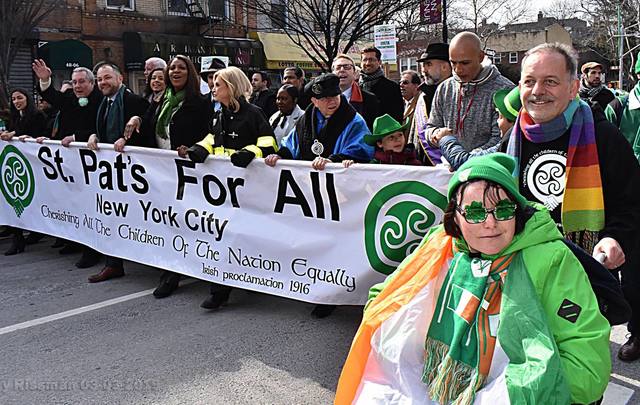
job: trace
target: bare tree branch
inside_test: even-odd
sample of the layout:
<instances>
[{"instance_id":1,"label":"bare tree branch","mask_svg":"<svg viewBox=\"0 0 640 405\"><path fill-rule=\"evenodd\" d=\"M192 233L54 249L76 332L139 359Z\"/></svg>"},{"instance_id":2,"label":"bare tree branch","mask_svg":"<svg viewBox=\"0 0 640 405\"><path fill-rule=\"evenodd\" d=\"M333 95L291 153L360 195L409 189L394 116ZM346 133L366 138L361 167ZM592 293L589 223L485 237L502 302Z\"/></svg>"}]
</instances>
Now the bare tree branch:
<instances>
[{"instance_id":1,"label":"bare tree branch","mask_svg":"<svg viewBox=\"0 0 640 405\"><path fill-rule=\"evenodd\" d=\"M372 32L375 25L390 23L399 13L412 9L419 10L420 0L408 0L404 1L390 0L286 0L286 17L281 15L281 10L271 5L275 0L266 1L262 0L230 0L234 4L240 4L244 9L269 18L274 28L282 30L291 40L294 44L303 49L310 59L324 70L330 69L332 61L338 53L347 51L359 40L363 39Z\"/></svg>"},{"instance_id":2,"label":"bare tree branch","mask_svg":"<svg viewBox=\"0 0 640 405\"><path fill-rule=\"evenodd\" d=\"M461 28L474 31L485 43L493 35L508 25L525 21L530 18L531 12L531 0L511 0L506 8L504 0L458 0L451 11L451 20L457 20L460 24Z\"/></svg>"},{"instance_id":3,"label":"bare tree branch","mask_svg":"<svg viewBox=\"0 0 640 405\"><path fill-rule=\"evenodd\" d=\"M4 108L8 107L9 74L12 63L16 56L19 49L23 46L25 41L39 23L58 7L64 4L64 0L0 0L0 106Z\"/></svg>"}]
</instances>

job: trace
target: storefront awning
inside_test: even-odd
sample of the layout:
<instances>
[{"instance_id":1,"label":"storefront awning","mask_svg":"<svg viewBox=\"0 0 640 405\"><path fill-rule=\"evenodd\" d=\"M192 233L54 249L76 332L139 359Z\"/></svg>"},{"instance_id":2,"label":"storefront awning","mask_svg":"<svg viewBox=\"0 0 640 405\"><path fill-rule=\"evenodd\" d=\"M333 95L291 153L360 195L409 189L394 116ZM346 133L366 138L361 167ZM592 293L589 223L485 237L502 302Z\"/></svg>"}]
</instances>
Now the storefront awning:
<instances>
[{"instance_id":1,"label":"storefront awning","mask_svg":"<svg viewBox=\"0 0 640 405\"><path fill-rule=\"evenodd\" d=\"M129 71L136 70L144 70L144 61L150 57L155 56L168 60L178 54L188 56L194 63L199 71L201 57L213 55L228 56L231 65L250 70L259 70L263 67L262 45L257 41L244 38L208 38L151 33L131 32L125 32L123 36L125 69Z\"/></svg>"},{"instance_id":2,"label":"storefront awning","mask_svg":"<svg viewBox=\"0 0 640 405\"><path fill-rule=\"evenodd\" d=\"M286 34L263 32L257 32L253 34L262 44L265 55L267 69L283 69L289 66L295 65L307 70L317 70L321 68L306 54L304 50L295 44ZM360 50L364 48L364 43L357 43L352 46L347 54L354 59L355 63L359 64L361 59ZM346 45L341 40L341 45Z\"/></svg>"},{"instance_id":3,"label":"storefront awning","mask_svg":"<svg viewBox=\"0 0 640 405\"><path fill-rule=\"evenodd\" d=\"M86 67L90 69L93 67L92 49L81 41L70 39L65 40L49 42L39 47L37 52L39 58L43 59L52 70L70 70L79 67Z\"/></svg>"}]
</instances>

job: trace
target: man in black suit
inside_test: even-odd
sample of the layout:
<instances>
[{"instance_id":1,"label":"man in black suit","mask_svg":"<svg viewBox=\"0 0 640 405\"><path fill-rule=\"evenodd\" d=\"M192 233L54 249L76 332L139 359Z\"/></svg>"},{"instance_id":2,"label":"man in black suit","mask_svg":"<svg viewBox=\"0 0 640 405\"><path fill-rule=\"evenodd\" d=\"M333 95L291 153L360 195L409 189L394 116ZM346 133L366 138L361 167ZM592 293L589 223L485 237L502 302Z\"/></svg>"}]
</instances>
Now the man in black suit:
<instances>
[{"instance_id":1,"label":"man in black suit","mask_svg":"<svg viewBox=\"0 0 640 405\"><path fill-rule=\"evenodd\" d=\"M73 141L86 142L91 134L96 133L96 116L98 107L102 101L103 96L96 86L93 72L85 67L79 67L74 69L71 76L72 91L58 91L53 87L51 79L52 71L42 59L35 59L31 67L39 80L38 90L44 100L60 111L52 135L53 139L60 140L62 145L66 147ZM82 250L83 254L75 265L79 268L86 268L94 265L100 260L100 254L94 250L72 241L65 241L64 247L60 250L60 254L69 254L78 252ZM53 247L60 247L64 243L57 243Z\"/></svg>"},{"instance_id":2,"label":"man in black suit","mask_svg":"<svg viewBox=\"0 0 640 405\"><path fill-rule=\"evenodd\" d=\"M97 131L88 138L87 146L94 151L98 148L98 142L113 143L115 151L122 151L127 141L123 137L125 125L132 116L143 116L149 105L146 100L130 91L122 82L122 74L116 65L109 63L104 63L97 69L97 84L104 98L98 109L96 118L97 124ZM107 280L113 278L124 276L123 259L107 256L105 266L99 273L89 277L89 282L93 283ZM151 139L145 142L144 136L130 138L137 141L138 146L150 146Z\"/></svg>"},{"instance_id":3,"label":"man in black suit","mask_svg":"<svg viewBox=\"0 0 640 405\"><path fill-rule=\"evenodd\" d=\"M52 87L51 78L52 73L43 60L37 58L32 65L33 70L39 80L38 89L43 99L60 111L60 115L57 130L56 138L61 140L64 147L75 141L85 142L96 130L96 116L98 107L104 97L95 85L95 79L91 70L84 67L75 68L72 73L71 80L73 92L67 92L63 93Z\"/></svg>"},{"instance_id":4,"label":"man in black suit","mask_svg":"<svg viewBox=\"0 0 640 405\"><path fill-rule=\"evenodd\" d=\"M266 72L260 72L253 73L251 80L251 84L254 91L249 101L251 103L261 108L267 119L277 111L278 111L275 101L276 97L276 92L270 89L271 82Z\"/></svg>"},{"instance_id":5,"label":"man in black suit","mask_svg":"<svg viewBox=\"0 0 640 405\"><path fill-rule=\"evenodd\" d=\"M380 104L380 108L379 115L388 114L399 122L403 122L404 102L400 89L399 84L386 78L381 67L381 54L380 50L372 46L362 50L361 54L362 58L360 84L361 88L376 95Z\"/></svg>"},{"instance_id":6,"label":"man in black suit","mask_svg":"<svg viewBox=\"0 0 640 405\"><path fill-rule=\"evenodd\" d=\"M339 77L340 81L339 87L342 93L356 111L362 115L370 131L373 129L373 123L379 115L380 104L375 94L362 90L356 81L356 75L355 64L352 58L345 54L337 55L332 64L332 72Z\"/></svg>"}]
</instances>

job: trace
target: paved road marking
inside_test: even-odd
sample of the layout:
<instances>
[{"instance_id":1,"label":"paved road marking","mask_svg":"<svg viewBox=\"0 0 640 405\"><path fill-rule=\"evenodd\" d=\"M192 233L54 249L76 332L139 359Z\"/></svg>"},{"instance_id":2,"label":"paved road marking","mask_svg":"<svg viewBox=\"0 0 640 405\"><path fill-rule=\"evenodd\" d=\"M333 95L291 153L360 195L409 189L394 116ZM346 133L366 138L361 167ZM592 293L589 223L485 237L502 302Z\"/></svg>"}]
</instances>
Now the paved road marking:
<instances>
[{"instance_id":1,"label":"paved road marking","mask_svg":"<svg viewBox=\"0 0 640 405\"><path fill-rule=\"evenodd\" d=\"M611 377L619 380L625 383L632 385L636 387L640 387L640 381L624 376L615 373L611 373Z\"/></svg>"},{"instance_id":2,"label":"paved road marking","mask_svg":"<svg viewBox=\"0 0 640 405\"><path fill-rule=\"evenodd\" d=\"M604 394L602 405L623 405L628 404L630 400L634 394L634 390L617 384L610 381ZM611 377L626 382L631 383L626 380L634 381L634 385L639 384L636 381L616 374L612 374Z\"/></svg>"},{"instance_id":3,"label":"paved road marking","mask_svg":"<svg viewBox=\"0 0 640 405\"><path fill-rule=\"evenodd\" d=\"M6 327L0 328L0 335L7 334L16 331L51 322L84 313L103 308L149 295L156 289L154 288L123 296L101 302L51 315L12 325ZM183 286L200 281L195 279L181 282L180 286Z\"/></svg>"}]
</instances>

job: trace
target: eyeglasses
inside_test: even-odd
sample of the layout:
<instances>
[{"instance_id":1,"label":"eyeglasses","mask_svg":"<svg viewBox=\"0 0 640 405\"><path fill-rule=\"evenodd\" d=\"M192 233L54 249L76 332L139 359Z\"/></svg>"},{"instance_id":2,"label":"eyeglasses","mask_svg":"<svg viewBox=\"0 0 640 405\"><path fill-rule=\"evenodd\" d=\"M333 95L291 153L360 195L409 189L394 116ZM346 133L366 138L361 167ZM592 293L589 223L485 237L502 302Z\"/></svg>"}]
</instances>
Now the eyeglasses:
<instances>
[{"instance_id":1,"label":"eyeglasses","mask_svg":"<svg viewBox=\"0 0 640 405\"><path fill-rule=\"evenodd\" d=\"M517 209L517 204L504 198L503 200L499 201L494 208L490 209L483 207L481 203L477 201L473 201L470 205L465 206L463 210L457 205L455 209L464 217L466 222L470 224L477 224L485 222L490 212L497 221L506 221L515 217L515 213Z\"/></svg>"},{"instance_id":2,"label":"eyeglasses","mask_svg":"<svg viewBox=\"0 0 640 405\"><path fill-rule=\"evenodd\" d=\"M335 65L335 70L337 71L341 70L345 70L349 71L353 69L355 67L351 64L343 64L339 65Z\"/></svg>"}]
</instances>

